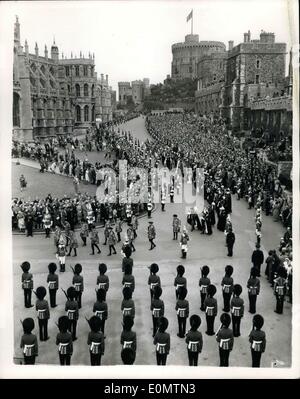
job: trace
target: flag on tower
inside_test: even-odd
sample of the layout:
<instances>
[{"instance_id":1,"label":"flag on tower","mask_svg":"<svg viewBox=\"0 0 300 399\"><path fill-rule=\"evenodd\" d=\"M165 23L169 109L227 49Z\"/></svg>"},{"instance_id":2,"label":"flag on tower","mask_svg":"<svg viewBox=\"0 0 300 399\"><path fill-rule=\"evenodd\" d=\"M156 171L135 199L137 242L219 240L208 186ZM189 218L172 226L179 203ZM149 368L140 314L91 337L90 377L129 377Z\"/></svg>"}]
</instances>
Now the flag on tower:
<instances>
[{"instance_id":1,"label":"flag on tower","mask_svg":"<svg viewBox=\"0 0 300 399\"><path fill-rule=\"evenodd\" d=\"M193 10L191 10L191 11L187 17L187 23L193 16Z\"/></svg>"}]
</instances>

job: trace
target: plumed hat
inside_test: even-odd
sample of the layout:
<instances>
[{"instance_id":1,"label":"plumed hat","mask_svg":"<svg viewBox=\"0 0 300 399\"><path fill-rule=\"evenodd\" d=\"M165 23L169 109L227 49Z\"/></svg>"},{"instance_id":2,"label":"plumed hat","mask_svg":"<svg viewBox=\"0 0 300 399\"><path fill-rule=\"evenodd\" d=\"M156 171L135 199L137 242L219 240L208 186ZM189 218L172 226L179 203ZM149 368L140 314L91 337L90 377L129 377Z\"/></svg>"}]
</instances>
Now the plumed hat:
<instances>
[{"instance_id":1,"label":"plumed hat","mask_svg":"<svg viewBox=\"0 0 300 399\"><path fill-rule=\"evenodd\" d=\"M23 271L24 272L28 272L30 268L30 263L26 261L21 264L21 268Z\"/></svg>"},{"instance_id":2,"label":"plumed hat","mask_svg":"<svg viewBox=\"0 0 300 399\"><path fill-rule=\"evenodd\" d=\"M209 285L207 288L207 294L211 297L213 297L215 294L217 290L216 289L215 285Z\"/></svg>"},{"instance_id":3,"label":"plumed hat","mask_svg":"<svg viewBox=\"0 0 300 399\"><path fill-rule=\"evenodd\" d=\"M33 330L35 326L34 321L32 318L28 318L24 319L22 323L23 327L24 333L29 334Z\"/></svg>"},{"instance_id":4,"label":"plumed hat","mask_svg":"<svg viewBox=\"0 0 300 399\"><path fill-rule=\"evenodd\" d=\"M227 276L231 276L233 272L233 267L231 265L227 265L225 268L225 272Z\"/></svg>"},{"instance_id":5,"label":"plumed hat","mask_svg":"<svg viewBox=\"0 0 300 399\"><path fill-rule=\"evenodd\" d=\"M228 328L231 322L231 318L229 314L225 313L224 313L220 316L220 320L221 322L224 327Z\"/></svg>"},{"instance_id":6,"label":"plumed hat","mask_svg":"<svg viewBox=\"0 0 300 399\"><path fill-rule=\"evenodd\" d=\"M36 291L36 295L40 301L41 300L45 298L44 297L46 296L46 288L42 286L41 286L37 288Z\"/></svg>"},{"instance_id":7,"label":"plumed hat","mask_svg":"<svg viewBox=\"0 0 300 399\"><path fill-rule=\"evenodd\" d=\"M48 269L50 273L54 273L57 269L57 265L53 262L51 262L50 264L49 262Z\"/></svg>"}]
</instances>

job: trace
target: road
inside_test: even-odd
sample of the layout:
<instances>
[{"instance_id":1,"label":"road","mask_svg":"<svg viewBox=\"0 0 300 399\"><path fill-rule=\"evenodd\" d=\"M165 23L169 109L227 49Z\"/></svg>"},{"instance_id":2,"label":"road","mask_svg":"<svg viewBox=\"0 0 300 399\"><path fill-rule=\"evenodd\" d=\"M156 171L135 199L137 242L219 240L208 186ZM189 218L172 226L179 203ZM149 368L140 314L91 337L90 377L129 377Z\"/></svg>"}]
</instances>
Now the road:
<instances>
[{"instance_id":1,"label":"road","mask_svg":"<svg viewBox=\"0 0 300 399\"><path fill-rule=\"evenodd\" d=\"M136 287L133 297L136 308L136 314L134 328L137 334L137 348L136 365L156 364L155 350L152 341L152 319L150 309L150 297L147 284L149 273L148 266L153 262L158 263L163 292L162 297L165 304L165 314L169 321L168 331L171 335L171 349L167 364L172 365L188 365L186 345L183 339L177 337L178 328L175 307L176 302L173 283L176 275L176 267L180 264L185 265L188 291L187 298L190 304L190 314L197 314L201 316L202 322L200 329L203 335L203 350L199 358L199 366L218 366L219 362L218 348L214 336L210 337L205 334L206 328L205 314L200 311L200 297L198 283L200 276L200 267L206 264L211 268L210 276L212 283L216 285L219 311L215 323L215 328L219 327L219 319L223 305L221 283L225 266L230 263L234 268L233 281L243 286L242 296L245 301L245 315L241 323L241 337L235 339L234 348L230 356L230 366L251 367L251 358L248 337L252 323L252 316L248 311L248 296L245 288L251 266L250 259L255 245L254 222L254 210L248 210L245 200L238 201L233 197L233 208L232 221L236 237L233 259L226 256L225 236L215 228L212 236L202 235L197 231L190 233L189 253L186 260L181 260L179 242L172 241L172 215L176 212L184 224L186 218L182 204L166 204L166 212L162 212L159 205L152 218L157 231L156 248L150 252L146 232L148 224L147 217L141 218L135 245L136 251L133 256ZM87 343L88 326L85 317L91 317L93 304L95 300L95 289L99 262L107 263L110 286L107 297L109 317L106 323L106 349L102 361L103 366L121 364L120 351L120 337L122 329L121 305L122 297L122 281L120 245L117 246L118 255L107 257L108 249L101 244L102 255L89 256L90 247L79 247L77 258L67 257L66 273L59 275L60 287L66 289L71 285L72 273L70 266L78 262L82 264L85 287L82 299L83 303L78 324L78 339L74 344L74 353L72 357L72 364L89 364L89 353ZM13 240L14 261L15 335L16 357L21 356L19 345L21 334L19 319L31 316L36 320L36 313L33 309L25 309L23 303L23 294L20 283L21 275L20 262L27 260L31 262L35 288L46 283L48 262L55 261L53 238L47 239L43 236L28 237L14 235ZM273 293L262 272L261 283L261 291L257 303L257 312L263 315L265 319L264 329L267 335L267 347L261 363L262 367L271 367L272 360L282 360L285 367L291 365L291 305L285 302L283 315L274 314L275 300ZM58 330L55 324L59 316L64 315L65 296L62 292L58 291L57 299L58 307L51 311L51 318L49 322L49 341L40 343L38 363L59 364L55 341ZM273 222L272 218L264 216L262 245L265 255L269 249L276 248L283 231L281 224ZM143 119L137 118L125 124L123 128L130 131L142 140L147 137ZM103 239L103 231L99 230L100 240Z\"/></svg>"}]
</instances>

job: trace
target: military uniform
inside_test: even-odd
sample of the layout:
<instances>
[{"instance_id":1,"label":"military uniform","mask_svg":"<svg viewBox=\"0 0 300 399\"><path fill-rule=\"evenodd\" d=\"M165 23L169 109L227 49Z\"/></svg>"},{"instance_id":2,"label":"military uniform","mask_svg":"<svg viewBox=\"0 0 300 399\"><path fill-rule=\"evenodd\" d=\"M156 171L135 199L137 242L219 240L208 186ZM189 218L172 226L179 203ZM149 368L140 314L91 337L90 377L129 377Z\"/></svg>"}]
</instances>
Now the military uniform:
<instances>
[{"instance_id":1,"label":"military uniform","mask_svg":"<svg viewBox=\"0 0 300 399\"><path fill-rule=\"evenodd\" d=\"M231 301L231 307L232 319L233 331L234 337L239 337L240 335L240 326L241 318L243 317L244 313L244 302L242 298L234 296Z\"/></svg>"},{"instance_id":2,"label":"military uniform","mask_svg":"<svg viewBox=\"0 0 300 399\"><path fill-rule=\"evenodd\" d=\"M93 308L93 312L101 321L100 325L100 329L104 335L105 325L105 321L107 320L108 316L108 307L106 302L104 301L98 301L98 300L94 303Z\"/></svg>"},{"instance_id":3,"label":"military uniform","mask_svg":"<svg viewBox=\"0 0 300 399\"><path fill-rule=\"evenodd\" d=\"M133 275L131 274L124 274L122 280L123 289L125 287L130 287L133 293L135 289L135 279Z\"/></svg>"},{"instance_id":4,"label":"military uniform","mask_svg":"<svg viewBox=\"0 0 300 399\"><path fill-rule=\"evenodd\" d=\"M154 288L157 286L161 287L161 284L160 277L155 274L151 274L148 279L148 284L150 287L150 299L152 300L154 292Z\"/></svg>"},{"instance_id":5,"label":"military uniform","mask_svg":"<svg viewBox=\"0 0 300 399\"><path fill-rule=\"evenodd\" d=\"M24 305L27 309L28 308L32 307L31 301L33 286L33 277L31 273L27 272L23 272L22 275L21 279L23 291L24 291Z\"/></svg>"},{"instance_id":6,"label":"military uniform","mask_svg":"<svg viewBox=\"0 0 300 399\"><path fill-rule=\"evenodd\" d=\"M101 364L101 358L104 353L105 349L105 345L104 336L102 332L100 331L96 332L94 331L90 331L88 335L87 344L89 345L90 357L91 366L100 366Z\"/></svg>"},{"instance_id":7,"label":"military uniform","mask_svg":"<svg viewBox=\"0 0 300 399\"><path fill-rule=\"evenodd\" d=\"M57 250L56 256L59 262L60 268L60 272L65 272L65 266L66 248L64 244L60 243Z\"/></svg>"},{"instance_id":8,"label":"military uniform","mask_svg":"<svg viewBox=\"0 0 300 399\"><path fill-rule=\"evenodd\" d=\"M201 306L200 308L203 312L205 309L204 303L207 296L207 288L210 284L210 279L207 277L202 276L199 281L200 292L201 302Z\"/></svg>"},{"instance_id":9,"label":"military uniform","mask_svg":"<svg viewBox=\"0 0 300 399\"><path fill-rule=\"evenodd\" d=\"M110 251L108 255L109 256L111 255L111 251L113 250L115 255L116 253L115 245L116 243L116 239L115 234L111 227L109 228L108 239L109 251Z\"/></svg>"},{"instance_id":10,"label":"military uniform","mask_svg":"<svg viewBox=\"0 0 300 399\"><path fill-rule=\"evenodd\" d=\"M276 308L275 312L279 314L282 314L283 312L283 307L286 291L286 279L280 276L274 280L274 293L276 297Z\"/></svg>"},{"instance_id":11,"label":"military uniform","mask_svg":"<svg viewBox=\"0 0 300 399\"><path fill-rule=\"evenodd\" d=\"M175 291L176 295L176 299L178 299L178 291L180 287L187 287L187 281L185 277L177 275L174 280Z\"/></svg>"},{"instance_id":12,"label":"military uniform","mask_svg":"<svg viewBox=\"0 0 300 399\"><path fill-rule=\"evenodd\" d=\"M151 223L148 227L148 238L151 245L151 246L149 250L151 250L156 247L156 244L152 241L155 239L156 235L156 231L154 225Z\"/></svg>"},{"instance_id":13,"label":"military uniform","mask_svg":"<svg viewBox=\"0 0 300 399\"><path fill-rule=\"evenodd\" d=\"M177 334L180 338L184 338L186 331L186 320L189 315L189 302L185 299L178 299L175 308L177 315L179 330L178 334Z\"/></svg>"},{"instance_id":14,"label":"military uniform","mask_svg":"<svg viewBox=\"0 0 300 399\"><path fill-rule=\"evenodd\" d=\"M180 231L181 223L180 219L179 219L176 214L176 217L174 214L172 226L173 226L173 240L177 240L178 238L178 234Z\"/></svg>"},{"instance_id":15,"label":"military uniform","mask_svg":"<svg viewBox=\"0 0 300 399\"><path fill-rule=\"evenodd\" d=\"M229 312L230 310L230 300L232 295L233 287L233 278L225 275L222 280L221 284L223 293L224 307L223 311L225 312Z\"/></svg>"},{"instance_id":16,"label":"military uniform","mask_svg":"<svg viewBox=\"0 0 300 399\"><path fill-rule=\"evenodd\" d=\"M131 298L129 299L123 299L122 302L121 306L121 310L123 314L123 317L127 316L131 316L134 320L135 314L135 306L134 302Z\"/></svg>"},{"instance_id":17,"label":"military uniform","mask_svg":"<svg viewBox=\"0 0 300 399\"><path fill-rule=\"evenodd\" d=\"M103 289L107 292L109 288L109 277L107 275L101 274L97 276L97 283L98 289Z\"/></svg>"},{"instance_id":18,"label":"military uniform","mask_svg":"<svg viewBox=\"0 0 300 399\"><path fill-rule=\"evenodd\" d=\"M71 357L73 353L73 343L71 334L69 332L65 331L66 332L60 332L57 334L56 341L56 345L58 345L58 351L61 365L70 365L71 363Z\"/></svg>"},{"instance_id":19,"label":"military uniform","mask_svg":"<svg viewBox=\"0 0 300 399\"><path fill-rule=\"evenodd\" d=\"M152 313L153 331L153 337L154 337L157 331L158 327L158 322L160 317L164 316L164 301L158 298L154 298L151 300L151 304L150 309Z\"/></svg>"},{"instance_id":20,"label":"military uniform","mask_svg":"<svg viewBox=\"0 0 300 399\"><path fill-rule=\"evenodd\" d=\"M122 241L121 240L122 225L122 221L121 220L117 220L115 227L115 231L117 234L118 242Z\"/></svg>"},{"instance_id":21,"label":"military uniform","mask_svg":"<svg viewBox=\"0 0 300 399\"><path fill-rule=\"evenodd\" d=\"M157 365L166 365L167 357L169 353L170 349L170 334L166 332L162 332L158 331L157 332L154 337L154 341L153 342L156 347L156 351Z\"/></svg>"},{"instance_id":22,"label":"military uniform","mask_svg":"<svg viewBox=\"0 0 300 399\"><path fill-rule=\"evenodd\" d=\"M98 251L98 254L102 252L101 251L98 245L99 243L99 238L97 230L94 227L91 231L90 236L91 244L92 254L90 255L94 255L94 248L96 247Z\"/></svg>"},{"instance_id":23,"label":"military uniform","mask_svg":"<svg viewBox=\"0 0 300 399\"><path fill-rule=\"evenodd\" d=\"M220 367L228 367L229 365L229 358L230 352L233 348L234 341L233 334L232 330L230 328L222 327L219 331L217 335L216 339L219 345Z\"/></svg>"},{"instance_id":24,"label":"military uniform","mask_svg":"<svg viewBox=\"0 0 300 399\"><path fill-rule=\"evenodd\" d=\"M249 339L251 350L252 363L252 367L256 368L260 367L261 356L264 351L265 353L266 343L266 336L265 332L261 330L262 327L264 323L264 318L260 315L255 315L253 318L253 328L249 335Z\"/></svg>"},{"instance_id":25,"label":"military uniform","mask_svg":"<svg viewBox=\"0 0 300 399\"><path fill-rule=\"evenodd\" d=\"M68 299L65 305L65 311L67 312L67 316L69 321L69 328L68 328L72 335L72 340L74 341L77 339L76 334L77 323L79 316L78 308L78 304L76 300L74 299Z\"/></svg>"},{"instance_id":26,"label":"military uniform","mask_svg":"<svg viewBox=\"0 0 300 399\"><path fill-rule=\"evenodd\" d=\"M56 294L59 287L59 281L58 276L55 272L55 269L53 272L49 270L50 272L47 277L48 288L49 292L50 301L50 305L52 308L57 306L56 303Z\"/></svg>"},{"instance_id":27,"label":"military uniform","mask_svg":"<svg viewBox=\"0 0 300 399\"><path fill-rule=\"evenodd\" d=\"M76 293L76 300L78 303L79 310L81 307L81 301L82 293L84 290L84 283L83 278L82 276L78 274L74 274L72 281L73 286L74 285Z\"/></svg>"},{"instance_id":28,"label":"military uniform","mask_svg":"<svg viewBox=\"0 0 300 399\"><path fill-rule=\"evenodd\" d=\"M87 242L87 239L89 235L89 229L87 223L82 223L80 230L80 236L83 242L83 246L86 246Z\"/></svg>"},{"instance_id":29,"label":"military uniform","mask_svg":"<svg viewBox=\"0 0 300 399\"><path fill-rule=\"evenodd\" d=\"M120 339L120 343L121 343L123 349L126 348L131 348L136 354L136 347L137 343L136 336L136 332L132 331L122 331Z\"/></svg>"},{"instance_id":30,"label":"military uniform","mask_svg":"<svg viewBox=\"0 0 300 399\"><path fill-rule=\"evenodd\" d=\"M187 348L189 361L189 365L192 366L197 366L198 364L198 359L199 353L201 353L203 345L203 342L202 333L196 330L196 331L191 330L187 333L185 342L187 343Z\"/></svg>"},{"instance_id":31,"label":"military uniform","mask_svg":"<svg viewBox=\"0 0 300 399\"><path fill-rule=\"evenodd\" d=\"M37 315L39 326L39 337L40 341L47 341L49 337L48 336L48 321L50 317L49 305L48 304L47 300L41 299L43 300L37 299L36 303L36 307Z\"/></svg>"},{"instance_id":32,"label":"military uniform","mask_svg":"<svg viewBox=\"0 0 300 399\"><path fill-rule=\"evenodd\" d=\"M26 365L31 365L35 364L35 360L38 355L38 343L36 335L32 333L32 331L34 327L34 323L33 319L29 318L26 318L22 323L24 331L24 333L21 338L20 347L23 351L24 363Z\"/></svg>"},{"instance_id":33,"label":"military uniform","mask_svg":"<svg viewBox=\"0 0 300 399\"><path fill-rule=\"evenodd\" d=\"M46 238L49 238L50 236L50 231L52 224L52 219L50 214L48 213L47 212L44 216L43 223L44 223L45 235L46 233Z\"/></svg>"},{"instance_id":34,"label":"military uniform","mask_svg":"<svg viewBox=\"0 0 300 399\"><path fill-rule=\"evenodd\" d=\"M132 227L132 225L129 225L128 229L127 230L127 235L129 242L130 247L132 250L133 253L135 250L134 243L133 245L134 237L134 231Z\"/></svg>"},{"instance_id":35,"label":"military uniform","mask_svg":"<svg viewBox=\"0 0 300 399\"><path fill-rule=\"evenodd\" d=\"M217 300L208 296L205 300L204 302L204 306L206 315L207 329L206 333L208 334L206 335L214 335L214 321L217 314L218 309L217 304Z\"/></svg>"},{"instance_id":36,"label":"military uniform","mask_svg":"<svg viewBox=\"0 0 300 399\"><path fill-rule=\"evenodd\" d=\"M256 277L251 276L248 280L247 284L249 301L249 312L254 314L255 312L256 314L256 304L257 296L259 295L260 291L260 282L258 278Z\"/></svg>"}]
</instances>

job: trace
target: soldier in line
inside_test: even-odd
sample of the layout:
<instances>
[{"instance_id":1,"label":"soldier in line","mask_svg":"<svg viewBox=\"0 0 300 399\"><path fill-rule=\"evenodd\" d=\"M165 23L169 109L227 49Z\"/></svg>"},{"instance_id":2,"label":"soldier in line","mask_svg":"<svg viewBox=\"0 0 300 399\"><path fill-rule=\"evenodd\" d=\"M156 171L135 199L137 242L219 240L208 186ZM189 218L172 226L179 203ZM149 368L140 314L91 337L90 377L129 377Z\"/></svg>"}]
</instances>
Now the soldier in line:
<instances>
[{"instance_id":1,"label":"soldier in line","mask_svg":"<svg viewBox=\"0 0 300 399\"><path fill-rule=\"evenodd\" d=\"M257 313L256 312L256 306L257 296L259 295L260 291L260 281L257 277L257 269L253 268L251 268L250 277L248 280L247 284L249 301L249 312L253 314Z\"/></svg>"},{"instance_id":2,"label":"soldier in line","mask_svg":"<svg viewBox=\"0 0 300 399\"><path fill-rule=\"evenodd\" d=\"M58 345L58 350L60 362L60 365L64 366L65 365L70 365L71 363L71 357L73 353L73 345L72 336L68 331L69 325L69 321L67 316L62 316L58 319L58 323L59 333L57 334L56 341L56 345Z\"/></svg>"},{"instance_id":3,"label":"soldier in line","mask_svg":"<svg viewBox=\"0 0 300 399\"><path fill-rule=\"evenodd\" d=\"M187 294L187 289L184 287L180 287L178 290L178 299L175 308L177 315L179 331L177 335L180 339L185 337L186 329L186 320L189 315L189 302L185 299Z\"/></svg>"},{"instance_id":4,"label":"soldier in line","mask_svg":"<svg viewBox=\"0 0 300 399\"><path fill-rule=\"evenodd\" d=\"M123 330L121 334L120 340L121 346L122 344L122 349L129 348L133 350L134 354L135 359L137 343L136 336L136 332L132 331L132 328L134 323L133 318L129 316L125 316L123 320Z\"/></svg>"},{"instance_id":5,"label":"soldier in line","mask_svg":"<svg viewBox=\"0 0 300 399\"><path fill-rule=\"evenodd\" d=\"M79 310L82 307L81 304L82 293L84 289L84 283L83 276L80 275L81 271L82 273L82 268L81 264L76 264L74 268L74 277L73 275L72 283L75 289L75 298L78 303Z\"/></svg>"},{"instance_id":6,"label":"soldier in line","mask_svg":"<svg viewBox=\"0 0 300 399\"><path fill-rule=\"evenodd\" d=\"M72 231L71 229L69 236L69 254L68 252L67 256L71 256L71 252L73 248L74 251L74 257L77 256L78 241L76 235L75 231Z\"/></svg>"},{"instance_id":7,"label":"soldier in line","mask_svg":"<svg viewBox=\"0 0 300 399\"><path fill-rule=\"evenodd\" d=\"M232 277L231 277L233 273L233 268L230 264L225 267L225 275L222 280L221 284L223 293L224 306L223 311L225 312L229 312L230 310L230 301L232 294L234 282Z\"/></svg>"},{"instance_id":8,"label":"soldier in line","mask_svg":"<svg viewBox=\"0 0 300 399\"><path fill-rule=\"evenodd\" d=\"M154 225L152 221L149 221L148 232L148 238L151 245L149 249L150 250L151 250L156 247L156 244L152 241L155 239L156 235L156 231Z\"/></svg>"},{"instance_id":9,"label":"soldier in line","mask_svg":"<svg viewBox=\"0 0 300 399\"><path fill-rule=\"evenodd\" d=\"M116 240L115 234L112 228L112 226L110 226L109 229L108 238L109 252L108 256L111 256L112 254L112 250L114 251L113 253L115 254L117 253L115 248Z\"/></svg>"},{"instance_id":10,"label":"soldier in line","mask_svg":"<svg viewBox=\"0 0 300 399\"><path fill-rule=\"evenodd\" d=\"M198 359L199 353L201 353L203 345L203 342L202 333L198 330L201 324L201 318L197 315L195 314L190 317L190 324L191 328L187 333L185 342L187 343L187 349L189 362L189 366L198 366Z\"/></svg>"},{"instance_id":11,"label":"soldier in line","mask_svg":"<svg viewBox=\"0 0 300 399\"><path fill-rule=\"evenodd\" d=\"M94 248L97 248L99 255L101 252L101 251L98 245L99 243L99 239L98 232L93 224L91 227L90 237L91 243L91 247L92 253L89 255L94 255Z\"/></svg>"},{"instance_id":12,"label":"soldier in line","mask_svg":"<svg viewBox=\"0 0 300 399\"><path fill-rule=\"evenodd\" d=\"M57 306L56 303L56 294L59 287L59 282L58 275L54 272L58 269L55 263L51 262L48 266L49 273L47 277L48 289L49 290L50 304L51 308L55 308Z\"/></svg>"},{"instance_id":13,"label":"soldier in line","mask_svg":"<svg viewBox=\"0 0 300 399\"><path fill-rule=\"evenodd\" d=\"M209 285L207 289L207 296L204 302L205 311L206 315L207 329L206 334L210 336L214 335L215 334L214 329L214 321L217 314L218 309L217 305L217 301L214 297L214 296L216 292L216 287L213 285Z\"/></svg>"},{"instance_id":14,"label":"soldier in line","mask_svg":"<svg viewBox=\"0 0 300 399\"><path fill-rule=\"evenodd\" d=\"M263 251L260 250L260 244L256 244L256 250L253 251L251 259L254 268L256 268L258 272L257 277L260 277L261 275L261 265L263 264L264 260L264 256Z\"/></svg>"},{"instance_id":15,"label":"soldier in line","mask_svg":"<svg viewBox=\"0 0 300 399\"><path fill-rule=\"evenodd\" d=\"M159 318L164 316L164 304L163 300L160 299L162 292L162 291L161 287L157 285L157 286L154 287L153 294L153 299L151 300L151 304L150 308L152 312L153 330L153 334L152 336L154 337L157 331Z\"/></svg>"},{"instance_id":16,"label":"soldier in line","mask_svg":"<svg viewBox=\"0 0 300 399\"><path fill-rule=\"evenodd\" d=\"M21 268L23 272L21 278L22 286L24 293L24 305L26 308L30 308L35 306L31 304L31 300L33 287L33 276L30 272L29 274L30 267L30 263L26 261L21 264Z\"/></svg>"},{"instance_id":17,"label":"soldier in line","mask_svg":"<svg viewBox=\"0 0 300 399\"><path fill-rule=\"evenodd\" d=\"M48 321L50 317L50 313L49 308L48 301L44 299L46 295L46 288L42 286L41 286L39 287L38 287L35 293L37 297L36 306L37 315L39 326L39 335L40 341L46 341L49 339L48 334Z\"/></svg>"},{"instance_id":18,"label":"soldier in line","mask_svg":"<svg viewBox=\"0 0 300 399\"><path fill-rule=\"evenodd\" d=\"M240 296L242 292L242 288L240 284L235 284L233 288L233 297L231 301L231 302L232 324L234 337L239 337L240 335L240 326L241 318L243 317L244 313L244 301Z\"/></svg>"},{"instance_id":19,"label":"soldier in line","mask_svg":"<svg viewBox=\"0 0 300 399\"><path fill-rule=\"evenodd\" d=\"M132 294L134 292L135 288L135 279L133 275L132 274L132 266L128 264L126 264L124 268L124 276L123 274L122 282L123 288L128 287L132 290Z\"/></svg>"},{"instance_id":20,"label":"soldier in line","mask_svg":"<svg viewBox=\"0 0 300 399\"><path fill-rule=\"evenodd\" d=\"M35 326L34 321L32 318L27 318L22 321L23 331L24 333L21 338L20 347L23 350L24 362L25 365L34 365L35 363L36 358L38 355L38 343L36 335L32 333L32 329L33 330Z\"/></svg>"},{"instance_id":21,"label":"soldier in line","mask_svg":"<svg viewBox=\"0 0 300 399\"><path fill-rule=\"evenodd\" d=\"M99 318L95 316L92 316L88 322L91 330L88 335L87 344L89 345L90 359L91 366L100 366L101 364L101 358L103 354L104 356L105 346L104 337L102 332L100 331L101 329L101 322Z\"/></svg>"},{"instance_id":22,"label":"soldier in line","mask_svg":"<svg viewBox=\"0 0 300 399\"><path fill-rule=\"evenodd\" d=\"M134 364L135 358L135 352L130 348L123 348L121 352L121 358L124 365L130 365Z\"/></svg>"},{"instance_id":23,"label":"soldier in line","mask_svg":"<svg viewBox=\"0 0 300 399\"><path fill-rule=\"evenodd\" d=\"M133 260L131 257L132 251L128 241L126 245L126 240L124 244L122 247L122 251L121 251L124 255L123 259L122 260L122 271L123 273L125 269L125 265L130 265L133 269Z\"/></svg>"},{"instance_id":24,"label":"soldier in line","mask_svg":"<svg viewBox=\"0 0 300 399\"><path fill-rule=\"evenodd\" d=\"M153 343L156 347L156 353L157 365L166 365L167 359L170 349L170 334L166 332L169 322L168 324L168 319L162 316L159 320L158 330L154 337Z\"/></svg>"},{"instance_id":25,"label":"soldier in line","mask_svg":"<svg viewBox=\"0 0 300 399\"><path fill-rule=\"evenodd\" d=\"M178 214L174 214L173 216L173 220L172 224L173 228L173 240L177 240L178 238L178 233L180 232L181 222L177 215Z\"/></svg>"},{"instance_id":26,"label":"soldier in line","mask_svg":"<svg viewBox=\"0 0 300 399\"><path fill-rule=\"evenodd\" d=\"M229 358L230 352L233 348L234 341L233 334L232 330L229 328L231 321L230 315L226 313L223 313L220 318L221 324L220 328L216 334L216 339L219 345L220 367L228 367L229 365Z\"/></svg>"},{"instance_id":27,"label":"soldier in line","mask_svg":"<svg viewBox=\"0 0 300 399\"><path fill-rule=\"evenodd\" d=\"M150 272L150 274L148 280L148 284L150 287L150 299L151 301L154 295L154 290L156 286L162 287L161 286L161 284L160 277L155 274L157 274L159 270L159 266L155 263L152 263L149 268Z\"/></svg>"},{"instance_id":28,"label":"soldier in line","mask_svg":"<svg viewBox=\"0 0 300 399\"><path fill-rule=\"evenodd\" d=\"M175 288L176 299L178 299L179 295L179 289L182 287L187 287L187 281L185 277L183 277L184 273L185 273L185 269L183 265L178 265L177 268L177 275L174 280L174 284Z\"/></svg>"},{"instance_id":29,"label":"soldier in line","mask_svg":"<svg viewBox=\"0 0 300 399\"><path fill-rule=\"evenodd\" d=\"M261 355L265 352L266 344L266 336L265 332L260 329L263 327L264 321L263 317L258 314L253 317L253 327L251 333L250 331L249 340L251 347L252 367L260 367Z\"/></svg>"},{"instance_id":30,"label":"soldier in line","mask_svg":"<svg viewBox=\"0 0 300 399\"><path fill-rule=\"evenodd\" d=\"M228 252L227 256L232 257L233 255L233 248L235 241L235 235L232 230L232 227L230 227L226 236L226 244L228 251Z\"/></svg>"},{"instance_id":31,"label":"soldier in line","mask_svg":"<svg viewBox=\"0 0 300 399\"><path fill-rule=\"evenodd\" d=\"M281 266L280 268L279 266L277 273L278 277L274 280L274 294L276 297L276 308L274 312L281 314L283 313L283 309L284 301L286 293L286 289L287 283L286 279L287 273L285 268Z\"/></svg>"},{"instance_id":32,"label":"soldier in line","mask_svg":"<svg viewBox=\"0 0 300 399\"><path fill-rule=\"evenodd\" d=\"M153 217L151 215L153 209L153 205L151 200L149 200L147 204L147 210L148 218L149 218Z\"/></svg>"},{"instance_id":33,"label":"soldier in line","mask_svg":"<svg viewBox=\"0 0 300 399\"><path fill-rule=\"evenodd\" d=\"M77 339L76 334L77 323L79 316L78 307L78 303L75 298L76 298L76 292L74 287L69 287L67 291L67 300L65 306L65 310L67 313L68 322L69 322L68 326L68 330L71 332L72 336L72 340L74 341Z\"/></svg>"},{"instance_id":34,"label":"soldier in line","mask_svg":"<svg viewBox=\"0 0 300 399\"><path fill-rule=\"evenodd\" d=\"M99 266L99 273L100 273L97 277L97 285L99 290L102 289L104 289L106 293L107 292L109 288L109 277L105 274L107 270L107 268L106 264L102 263L100 263Z\"/></svg>"},{"instance_id":35,"label":"soldier in line","mask_svg":"<svg viewBox=\"0 0 300 399\"><path fill-rule=\"evenodd\" d=\"M105 289L101 288L96 292L97 299L93 306L93 311L96 317L100 318L100 329L104 335L105 325L105 321L107 320L108 316L108 307L106 301L105 303L106 297L106 293Z\"/></svg>"},{"instance_id":36,"label":"soldier in line","mask_svg":"<svg viewBox=\"0 0 300 399\"><path fill-rule=\"evenodd\" d=\"M123 314L123 321L125 316L129 316L132 317L133 320L135 316L135 306L134 302L132 298L132 292L131 288L127 287L126 287L124 288L123 289L123 298L121 306L121 310Z\"/></svg>"},{"instance_id":37,"label":"soldier in line","mask_svg":"<svg viewBox=\"0 0 300 399\"><path fill-rule=\"evenodd\" d=\"M201 311L205 311L204 303L207 296L207 289L210 284L210 279L207 277L210 271L209 267L206 265L204 265L201 269L201 277L199 281L200 293L201 301L201 305L200 309Z\"/></svg>"},{"instance_id":38,"label":"soldier in line","mask_svg":"<svg viewBox=\"0 0 300 399\"><path fill-rule=\"evenodd\" d=\"M52 219L50 214L48 210L48 208L46 208L46 212L44 216L43 221L45 232L45 238L50 238L50 231L52 224Z\"/></svg>"}]
</instances>

